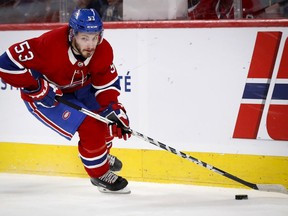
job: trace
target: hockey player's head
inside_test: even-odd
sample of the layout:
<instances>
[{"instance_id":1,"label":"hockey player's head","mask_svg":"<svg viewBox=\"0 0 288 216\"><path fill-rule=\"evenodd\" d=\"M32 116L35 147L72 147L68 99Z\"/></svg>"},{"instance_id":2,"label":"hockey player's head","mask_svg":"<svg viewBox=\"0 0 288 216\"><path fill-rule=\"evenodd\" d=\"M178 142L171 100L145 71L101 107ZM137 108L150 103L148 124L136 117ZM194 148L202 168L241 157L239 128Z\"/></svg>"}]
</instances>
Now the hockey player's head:
<instances>
[{"instance_id":1,"label":"hockey player's head","mask_svg":"<svg viewBox=\"0 0 288 216\"><path fill-rule=\"evenodd\" d=\"M97 45L101 43L103 39L103 24L101 19L96 10L92 9L78 9L73 12L69 21L69 28L70 26L69 35L69 41L76 52L86 58L91 56L95 50Z\"/></svg>"}]
</instances>

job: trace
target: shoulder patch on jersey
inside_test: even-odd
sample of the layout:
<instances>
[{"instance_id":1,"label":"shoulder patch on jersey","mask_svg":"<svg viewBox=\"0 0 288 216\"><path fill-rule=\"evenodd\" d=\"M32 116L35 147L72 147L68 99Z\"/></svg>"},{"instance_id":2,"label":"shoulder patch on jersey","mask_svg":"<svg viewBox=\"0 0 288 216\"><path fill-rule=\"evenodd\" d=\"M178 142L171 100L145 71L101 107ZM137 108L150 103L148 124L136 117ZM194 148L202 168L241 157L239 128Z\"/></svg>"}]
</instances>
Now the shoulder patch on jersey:
<instances>
[{"instance_id":1,"label":"shoulder patch on jersey","mask_svg":"<svg viewBox=\"0 0 288 216\"><path fill-rule=\"evenodd\" d=\"M113 64L111 64L110 67L110 71L111 73L115 73L116 71L115 65Z\"/></svg>"}]
</instances>

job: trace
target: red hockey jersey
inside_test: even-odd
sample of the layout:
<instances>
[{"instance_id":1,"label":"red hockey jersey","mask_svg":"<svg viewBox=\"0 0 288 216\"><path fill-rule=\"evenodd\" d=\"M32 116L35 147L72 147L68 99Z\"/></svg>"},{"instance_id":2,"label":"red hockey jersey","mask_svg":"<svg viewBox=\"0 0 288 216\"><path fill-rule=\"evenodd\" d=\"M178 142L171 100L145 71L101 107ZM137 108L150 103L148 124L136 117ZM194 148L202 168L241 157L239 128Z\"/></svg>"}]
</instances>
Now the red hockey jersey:
<instances>
[{"instance_id":1,"label":"red hockey jersey","mask_svg":"<svg viewBox=\"0 0 288 216\"><path fill-rule=\"evenodd\" d=\"M47 80L58 87L65 93L72 92L90 83L91 83L96 90L96 96L97 96L105 92L110 93L104 95L109 96L109 100L113 99L115 101L120 92L120 86L115 84L118 79L117 71L113 63L113 50L109 43L104 39L102 43L98 45L93 55L85 60L86 61L77 60L73 54L68 39L68 25L45 33L39 37L26 40L22 42L12 45L0 58L0 77L5 81L15 87L37 88L37 84L35 74L31 71L36 71ZM101 100L99 102L101 105Z\"/></svg>"}]
</instances>

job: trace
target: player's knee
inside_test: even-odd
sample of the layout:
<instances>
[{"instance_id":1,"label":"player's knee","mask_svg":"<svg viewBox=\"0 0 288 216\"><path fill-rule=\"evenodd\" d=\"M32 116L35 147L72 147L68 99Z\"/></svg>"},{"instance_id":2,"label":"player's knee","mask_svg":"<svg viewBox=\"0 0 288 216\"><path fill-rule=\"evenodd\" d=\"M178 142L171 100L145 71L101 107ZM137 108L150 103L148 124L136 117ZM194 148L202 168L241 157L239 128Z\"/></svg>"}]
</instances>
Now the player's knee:
<instances>
[{"instance_id":1,"label":"player's knee","mask_svg":"<svg viewBox=\"0 0 288 216\"><path fill-rule=\"evenodd\" d=\"M92 150L96 148L100 148L104 146L105 146L107 133L107 125L104 123L96 120L88 116L87 116L81 124L78 129L78 132L80 140L81 145L88 150Z\"/></svg>"}]
</instances>

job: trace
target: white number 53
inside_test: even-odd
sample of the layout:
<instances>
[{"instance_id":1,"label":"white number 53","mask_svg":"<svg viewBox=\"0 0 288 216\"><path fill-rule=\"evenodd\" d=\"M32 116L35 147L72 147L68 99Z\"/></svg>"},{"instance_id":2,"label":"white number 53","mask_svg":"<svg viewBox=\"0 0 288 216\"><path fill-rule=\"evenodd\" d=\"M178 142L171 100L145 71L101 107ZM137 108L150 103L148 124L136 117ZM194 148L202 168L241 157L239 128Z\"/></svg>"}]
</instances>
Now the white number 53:
<instances>
[{"instance_id":1,"label":"white number 53","mask_svg":"<svg viewBox=\"0 0 288 216\"><path fill-rule=\"evenodd\" d=\"M30 46L28 42L26 41L25 41L14 48L15 52L19 54L18 59L19 57L19 60L23 62L23 61L27 61L33 59L34 57L34 55L32 51L30 51Z\"/></svg>"}]
</instances>

